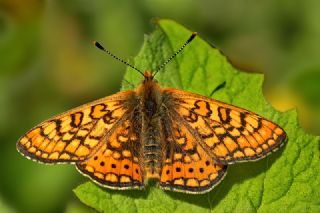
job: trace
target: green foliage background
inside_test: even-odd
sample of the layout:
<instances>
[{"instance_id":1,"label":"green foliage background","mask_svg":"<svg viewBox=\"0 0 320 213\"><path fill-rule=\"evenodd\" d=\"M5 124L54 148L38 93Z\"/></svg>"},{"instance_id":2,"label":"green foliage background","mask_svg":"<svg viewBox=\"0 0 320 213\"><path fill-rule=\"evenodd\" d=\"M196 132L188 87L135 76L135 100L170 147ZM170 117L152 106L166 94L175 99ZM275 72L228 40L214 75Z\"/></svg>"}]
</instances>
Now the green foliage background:
<instances>
[{"instance_id":1,"label":"green foliage background","mask_svg":"<svg viewBox=\"0 0 320 213\"><path fill-rule=\"evenodd\" d=\"M268 101L278 109L285 110L298 105L299 119L306 130L320 135L320 74L320 41L319 12L320 2L316 0L295 1L287 0L271 0L267 1L243 0L226 1L210 0L139 0L135 1L125 0L53 0L0 0L0 167L0 212L92 212L91 208L86 208L73 193L72 189L86 181L72 166L65 165L51 166L40 165L25 159L16 152L15 145L18 138L29 129L49 117L90 101L118 92L126 68L113 59L104 55L91 45L91 40L98 40L115 53L125 59L130 59L138 53L144 41L143 34L152 32L155 25L149 22L153 17L170 18L199 33L202 37L219 47L234 65L242 69L263 72L266 77L263 87L263 92ZM186 72L184 76L189 76L187 66L192 66L191 62L185 61L178 70L175 63L167 65L166 72L174 75L177 70ZM242 98L229 98L223 91L214 94L216 98L247 107ZM155 62L144 59L134 62L142 69L153 67ZM315 157L294 147L293 152L305 156L307 165ZM187 89L186 85L167 79L159 79L165 84ZM223 79L221 74L216 73L209 80L217 84ZM192 85L193 91L207 95L204 84L198 90ZM262 163L263 165L257 174L263 175L269 169ZM135 76L125 76L137 84ZM312 189L300 185L299 191ZM173 43L178 46L183 41L178 40ZM244 164L240 167L249 167L253 164ZM166 37L160 37L159 42L164 41ZM226 178L233 176L231 170ZM252 106L248 106L252 110L256 111ZM227 91L232 92L232 86ZM307 169L303 174L309 174ZM275 156L282 155L281 151ZM251 178L244 177L246 181Z\"/></svg>"}]
</instances>

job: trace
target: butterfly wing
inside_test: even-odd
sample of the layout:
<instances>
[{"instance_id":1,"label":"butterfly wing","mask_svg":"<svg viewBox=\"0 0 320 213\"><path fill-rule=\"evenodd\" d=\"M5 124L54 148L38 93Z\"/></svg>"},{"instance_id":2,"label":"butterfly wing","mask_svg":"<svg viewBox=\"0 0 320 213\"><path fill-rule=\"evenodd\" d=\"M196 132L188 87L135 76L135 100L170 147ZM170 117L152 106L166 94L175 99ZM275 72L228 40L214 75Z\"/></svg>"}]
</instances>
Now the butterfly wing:
<instances>
[{"instance_id":1,"label":"butterfly wing","mask_svg":"<svg viewBox=\"0 0 320 213\"><path fill-rule=\"evenodd\" d=\"M116 189L144 188L144 179L143 175L144 173L143 168L139 165L142 165L142 149L140 141L141 123L141 117L137 108L132 112L127 114L124 120L120 123L106 136L102 139L103 143L102 147L92 156L86 160L79 162L76 164L79 171L93 180L100 185L104 187Z\"/></svg>"},{"instance_id":2,"label":"butterfly wing","mask_svg":"<svg viewBox=\"0 0 320 213\"><path fill-rule=\"evenodd\" d=\"M137 100L135 92L131 91L125 91L90 103L76 108L46 121L37 126L21 137L17 144L17 150L28 158L39 162L48 163L53 163L66 162L75 163L79 171L104 187L115 188L143 188L143 174L141 167L139 144L140 139L139 132L141 128L141 122L135 108L137 107Z\"/></svg>"},{"instance_id":3,"label":"butterfly wing","mask_svg":"<svg viewBox=\"0 0 320 213\"><path fill-rule=\"evenodd\" d=\"M160 183L159 181L160 188L167 190L171 190L195 194L204 193L209 191L223 179L226 174L227 165L215 163L212 158L204 150L200 145L198 136L196 135L188 129L185 122L174 112L167 109L163 109L161 119L161 124L164 155L160 177Z\"/></svg>"},{"instance_id":4,"label":"butterfly wing","mask_svg":"<svg viewBox=\"0 0 320 213\"><path fill-rule=\"evenodd\" d=\"M254 161L264 157L279 148L287 138L285 131L280 126L254 113L248 111L244 109L188 92L174 89L165 89L163 94L170 97L170 106L183 120L188 128L192 130L200 139L199 144L204 150L209 150L208 154L212 156L216 162L224 164L229 164L237 162L250 161Z\"/></svg>"},{"instance_id":5,"label":"butterfly wing","mask_svg":"<svg viewBox=\"0 0 320 213\"><path fill-rule=\"evenodd\" d=\"M129 109L129 107L126 100L130 100L130 97L134 95L131 91L119 93L90 103L76 108L45 121L32 129L19 139L17 143L17 148L20 153L29 159L45 163L72 162L82 161L89 157L101 147L101 139L105 136L107 132L111 130L116 123L120 121L123 116Z\"/></svg>"}]
</instances>

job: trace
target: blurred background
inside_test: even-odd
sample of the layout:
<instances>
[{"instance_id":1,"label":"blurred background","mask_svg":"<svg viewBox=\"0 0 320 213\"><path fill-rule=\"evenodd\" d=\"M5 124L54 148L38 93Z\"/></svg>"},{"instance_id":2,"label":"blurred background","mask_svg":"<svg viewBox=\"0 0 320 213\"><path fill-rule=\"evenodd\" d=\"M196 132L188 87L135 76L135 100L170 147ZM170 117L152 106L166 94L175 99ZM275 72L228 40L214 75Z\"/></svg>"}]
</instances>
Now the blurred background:
<instances>
[{"instance_id":1,"label":"blurred background","mask_svg":"<svg viewBox=\"0 0 320 213\"><path fill-rule=\"evenodd\" d=\"M270 0L266 1L244 0L228 1L196 0L111 0L107 1L97 0L49 0L45 1L35 0L0 0L0 167L0 212L94 212L78 201L71 190L86 180L71 165L45 166L27 160L17 153L15 146L17 139L33 126L52 116L84 103L109 95L119 90L122 78L126 67L110 57L103 54L91 44L92 40L100 41L117 55L128 60L137 54L143 42L144 35L153 31L152 18L171 18L197 32L224 52L236 67L249 71L264 73L266 77L264 92L267 99L273 106L282 111L297 107L299 112L299 118L306 131L320 135L320 0Z\"/></svg>"}]
</instances>

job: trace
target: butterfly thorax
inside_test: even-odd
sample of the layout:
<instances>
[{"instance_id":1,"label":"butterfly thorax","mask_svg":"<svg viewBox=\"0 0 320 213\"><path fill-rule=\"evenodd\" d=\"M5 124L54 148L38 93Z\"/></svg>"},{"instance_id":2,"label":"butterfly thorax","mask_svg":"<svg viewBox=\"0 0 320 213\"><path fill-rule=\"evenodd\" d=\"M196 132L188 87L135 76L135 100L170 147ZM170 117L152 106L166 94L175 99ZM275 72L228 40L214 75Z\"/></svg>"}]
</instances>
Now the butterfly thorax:
<instances>
[{"instance_id":1,"label":"butterfly thorax","mask_svg":"<svg viewBox=\"0 0 320 213\"><path fill-rule=\"evenodd\" d=\"M142 115L142 135L141 135L143 147L143 156L145 164L146 174L148 178L159 178L160 171L161 165L161 160L162 156L160 138L160 109L162 100L161 89L158 83L154 81L152 76L150 72L146 71L145 74L145 78L140 86L137 90L137 93L140 98L140 107Z\"/></svg>"},{"instance_id":2,"label":"butterfly thorax","mask_svg":"<svg viewBox=\"0 0 320 213\"><path fill-rule=\"evenodd\" d=\"M140 98L140 103L144 113L146 114L146 118L150 119L154 117L157 113L160 105L161 105L161 89L158 83L151 78L146 77L140 86L137 90L137 93Z\"/></svg>"}]
</instances>

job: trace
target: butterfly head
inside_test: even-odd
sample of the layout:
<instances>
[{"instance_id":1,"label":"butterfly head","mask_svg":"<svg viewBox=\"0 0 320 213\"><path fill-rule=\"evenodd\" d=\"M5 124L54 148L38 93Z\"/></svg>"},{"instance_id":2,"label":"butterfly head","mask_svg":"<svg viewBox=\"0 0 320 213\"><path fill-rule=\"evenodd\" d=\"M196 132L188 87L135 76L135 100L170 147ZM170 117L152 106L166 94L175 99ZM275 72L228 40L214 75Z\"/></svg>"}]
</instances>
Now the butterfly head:
<instances>
[{"instance_id":1,"label":"butterfly head","mask_svg":"<svg viewBox=\"0 0 320 213\"><path fill-rule=\"evenodd\" d=\"M137 89L137 91L140 96L145 96L148 100L148 97L152 99L152 98L158 90L159 92L160 90L160 85L159 85L157 80L154 77L154 73L150 70L145 70L143 74L144 78L141 82L140 86Z\"/></svg>"},{"instance_id":2,"label":"butterfly head","mask_svg":"<svg viewBox=\"0 0 320 213\"><path fill-rule=\"evenodd\" d=\"M143 74L144 78L141 83L141 85L140 83L142 89L140 90L151 90L159 88L158 82L154 77L154 73L152 71L148 70L145 70Z\"/></svg>"},{"instance_id":3,"label":"butterfly head","mask_svg":"<svg viewBox=\"0 0 320 213\"><path fill-rule=\"evenodd\" d=\"M152 81L154 78L154 76L153 76L151 71L150 70L146 70L143 75L144 75L144 81Z\"/></svg>"}]
</instances>

